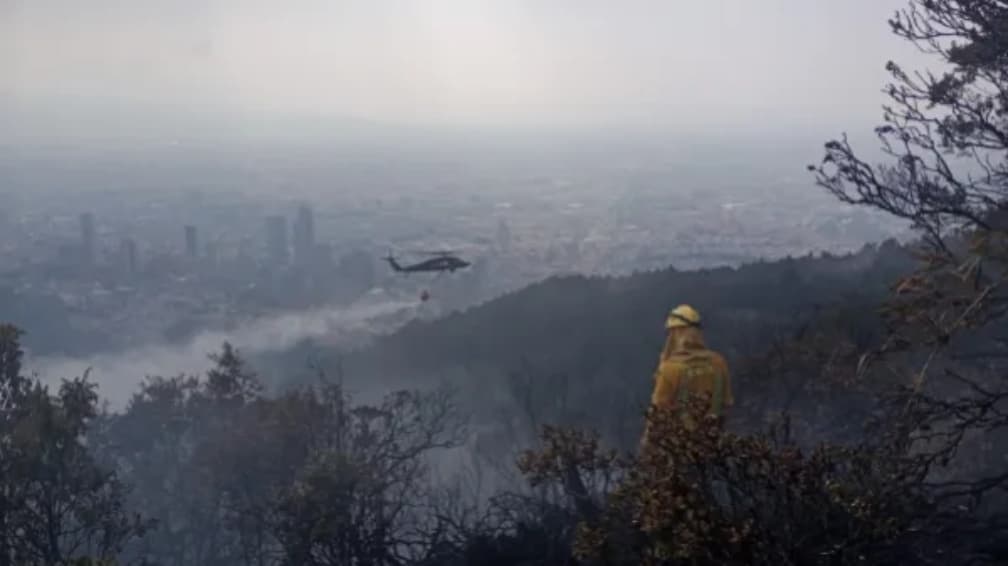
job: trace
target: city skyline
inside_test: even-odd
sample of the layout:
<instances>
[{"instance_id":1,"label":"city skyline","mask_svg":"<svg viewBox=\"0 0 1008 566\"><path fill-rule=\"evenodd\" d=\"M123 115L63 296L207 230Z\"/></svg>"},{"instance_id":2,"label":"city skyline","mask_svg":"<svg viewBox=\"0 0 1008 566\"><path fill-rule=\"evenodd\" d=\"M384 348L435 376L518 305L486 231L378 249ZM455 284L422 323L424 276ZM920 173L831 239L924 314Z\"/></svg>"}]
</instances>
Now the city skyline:
<instances>
[{"instance_id":1,"label":"city skyline","mask_svg":"<svg viewBox=\"0 0 1008 566\"><path fill-rule=\"evenodd\" d=\"M309 263L315 258L320 249L324 249L329 245L317 243L315 234L313 206L304 202L298 205L292 213L293 223L288 223L288 218L280 214L272 214L264 217L263 257L278 266L289 265L292 254L299 264ZM101 219L92 212L83 212L78 215L80 259L85 266L91 267L121 260L129 267L128 271L135 272L142 263L136 237L121 234L117 249L105 244L105 238L99 236L102 227ZM215 257L219 250L215 242L205 242L202 257L199 250L200 232L198 225L182 224L182 244L175 248L177 254L191 259ZM109 255L117 250L120 256Z\"/></svg>"}]
</instances>

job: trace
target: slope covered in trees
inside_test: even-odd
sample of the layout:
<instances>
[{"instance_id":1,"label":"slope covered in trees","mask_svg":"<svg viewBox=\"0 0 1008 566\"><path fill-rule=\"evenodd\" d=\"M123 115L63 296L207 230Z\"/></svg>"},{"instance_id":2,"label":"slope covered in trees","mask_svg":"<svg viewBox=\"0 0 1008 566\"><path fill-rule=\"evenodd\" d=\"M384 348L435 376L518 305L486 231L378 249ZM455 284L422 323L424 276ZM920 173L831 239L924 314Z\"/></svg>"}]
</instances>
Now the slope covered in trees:
<instances>
[{"instance_id":1,"label":"slope covered in trees","mask_svg":"<svg viewBox=\"0 0 1008 566\"><path fill-rule=\"evenodd\" d=\"M781 380L767 380L754 370L755 359L774 346L790 341L806 327L828 325L837 338L863 350L879 339L881 328L877 309L895 281L913 269L913 260L906 249L892 241L843 256L811 256L697 271L662 270L621 277L557 277L438 320L413 322L362 350L342 354L340 370L355 388L390 382L416 387L447 379L462 389L463 397L472 399L474 412L496 422L499 411L512 409L516 401L537 417L593 426L630 443L635 439L652 382L651 377L664 338L663 321L669 309L684 301L702 312L709 344L723 352L735 370L738 398L763 403L767 397L788 397ZM281 365L289 368L321 355L309 343L286 355ZM341 353L321 351L322 359L335 360Z\"/></svg>"},{"instance_id":2,"label":"slope covered in trees","mask_svg":"<svg viewBox=\"0 0 1008 566\"><path fill-rule=\"evenodd\" d=\"M853 255L809 257L751 264L736 268L721 268L684 272L671 269L622 277L588 277L576 276L553 278L470 309L437 320L413 322L392 335L378 339L370 349L346 357L348 371L373 367L385 372L413 371L424 373L460 364L508 368L523 360L571 368L591 358L623 367L628 373L642 367L646 378L664 339L663 323L669 309L686 301L701 311L710 342L723 349L728 357L736 360L755 351L769 329L793 327L796 321L831 305L868 305L867 318L898 277L911 270L912 261L907 252L892 242L879 246L868 246Z\"/></svg>"},{"instance_id":3,"label":"slope covered in trees","mask_svg":"<svg viewBox=\"0 0 1008 566\"><path fill-rule=\"evenodd\" d=\"M705 324L714 341L740 353L736 333L754 323L772 326L786 322L816 306L845 302L861 297L881 298L899 273L909 267L908 259L894 244L881 247L869 246L854 255L839 257L809 257L751 264L736 268L720 268L683 272L670 269L621 277L594 277L572 276L553 278L467 310L437 320L414 322L393 335L378 340L372 350L356 357L392 370L402 366L422 371L438 369L453 361L507 365L517 355L535 360L576 359L587 351L606 352L618 357L643 345L660 345L663 338L662 324L669 309L682 301L692 303L704 314Z\"/></svg>"}]
</instances>

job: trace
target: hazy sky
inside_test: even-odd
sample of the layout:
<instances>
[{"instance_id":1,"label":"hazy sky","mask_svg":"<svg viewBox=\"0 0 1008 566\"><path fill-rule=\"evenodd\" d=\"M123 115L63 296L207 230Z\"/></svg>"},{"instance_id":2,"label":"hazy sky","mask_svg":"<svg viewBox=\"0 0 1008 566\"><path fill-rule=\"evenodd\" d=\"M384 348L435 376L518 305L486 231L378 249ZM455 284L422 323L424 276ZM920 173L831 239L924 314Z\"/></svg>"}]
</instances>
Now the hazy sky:
<instances>
[{"instance_id":1,"label":"hazy sky","mask_svg":"<svg viewBox=\"0 0 1008 566\"><path fill-rule=\"evenodd\" d=\"M156 107L166 115L218 112L270 117L317 116L379 120L385 122L463 126L698 127L841 127L878 121L885 60L922 61L914 49L892 36L885 21L904 0L356 0L0 0L0 104L23 108L30 101L61 106L70 114L98 105L120 109Z\"/></svg>"}]
</instances>

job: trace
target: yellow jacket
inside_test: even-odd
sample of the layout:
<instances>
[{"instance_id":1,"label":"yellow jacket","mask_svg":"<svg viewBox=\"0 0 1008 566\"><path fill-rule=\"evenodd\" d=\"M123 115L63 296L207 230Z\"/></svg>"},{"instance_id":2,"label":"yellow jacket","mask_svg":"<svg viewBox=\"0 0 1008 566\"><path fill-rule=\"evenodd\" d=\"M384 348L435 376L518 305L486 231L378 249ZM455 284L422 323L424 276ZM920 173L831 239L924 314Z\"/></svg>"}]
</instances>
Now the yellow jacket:
<instances>
[{"instance_id":1,"label":"yellow jacket","mask_svg":"<svg viewBox=\"0 0 1008 566\"><path fill-rule=\"evenodd\" d=\"M734 404L730 374L727 363L719 353L705 348L690 348L663 354L654 377L655 381L651 402L657 408L682 408L689 396L695 394L708 394L711 399L711 412L721 415L726 407L730 407Z\"/></svg>"}]
</instances>

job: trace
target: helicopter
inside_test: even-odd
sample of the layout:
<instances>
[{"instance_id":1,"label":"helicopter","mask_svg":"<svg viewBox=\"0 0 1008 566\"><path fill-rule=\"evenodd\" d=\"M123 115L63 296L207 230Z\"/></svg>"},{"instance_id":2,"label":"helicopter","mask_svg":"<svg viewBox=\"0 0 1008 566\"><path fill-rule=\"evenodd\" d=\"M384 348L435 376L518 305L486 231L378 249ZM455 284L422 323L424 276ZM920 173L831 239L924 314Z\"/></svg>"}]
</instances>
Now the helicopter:
<instances>
[{"instance_id":1,"label":"helicopter","mask_svg":"<svg viewBox=\"0 0 1008 566\"><path fill-rule=\"evenodd\" d=\"M391 253L384 258L396 272L409 274L415 272L435 272L442 273L446 271L451 272L469 267L471 263L461 259L451 251L438 251L434 252L421 252L422 254L433 256L432 258L413 264L402 266Z\"/></svg>"}]
</instances>

